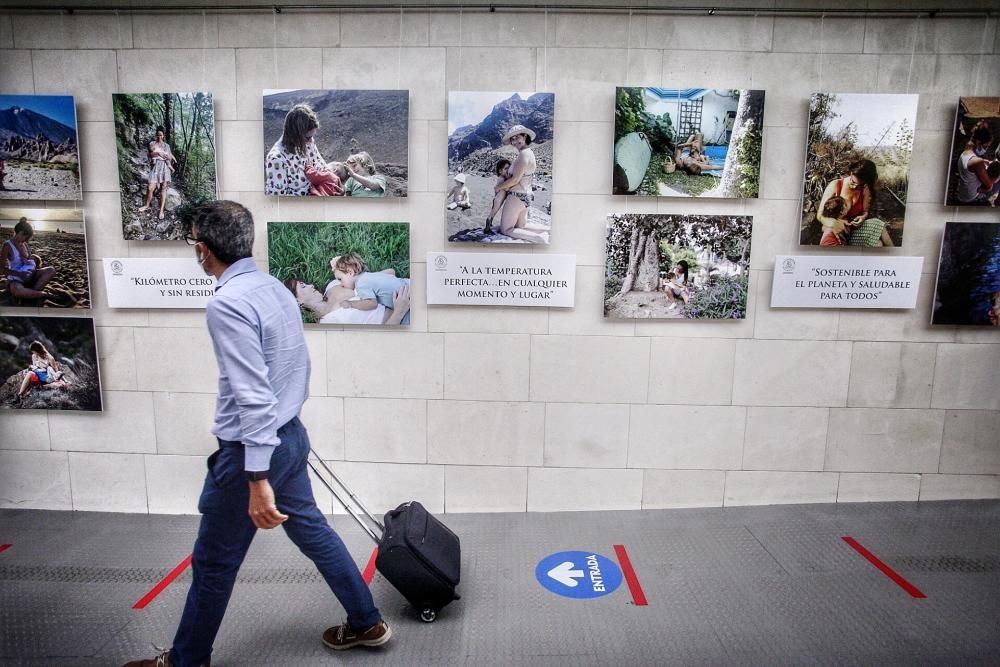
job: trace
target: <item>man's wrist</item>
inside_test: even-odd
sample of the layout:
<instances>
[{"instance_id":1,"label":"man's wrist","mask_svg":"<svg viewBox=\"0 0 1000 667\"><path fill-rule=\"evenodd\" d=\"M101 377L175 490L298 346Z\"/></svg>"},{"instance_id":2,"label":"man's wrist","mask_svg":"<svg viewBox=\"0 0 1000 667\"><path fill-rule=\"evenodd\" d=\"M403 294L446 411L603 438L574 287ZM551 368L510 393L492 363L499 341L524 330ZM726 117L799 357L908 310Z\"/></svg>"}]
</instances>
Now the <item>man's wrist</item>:
<instances>
[{"instance_id":1,"label":"man's wrist","mask_svg":"<svg viewBox=\"0 0 1000 667\"><path fill-rule=\"evenodd\" d=\"M245 479L251 482L269 480L269 470L255 471L248 471L244 471Z\"/></svg>"}]
</instances>

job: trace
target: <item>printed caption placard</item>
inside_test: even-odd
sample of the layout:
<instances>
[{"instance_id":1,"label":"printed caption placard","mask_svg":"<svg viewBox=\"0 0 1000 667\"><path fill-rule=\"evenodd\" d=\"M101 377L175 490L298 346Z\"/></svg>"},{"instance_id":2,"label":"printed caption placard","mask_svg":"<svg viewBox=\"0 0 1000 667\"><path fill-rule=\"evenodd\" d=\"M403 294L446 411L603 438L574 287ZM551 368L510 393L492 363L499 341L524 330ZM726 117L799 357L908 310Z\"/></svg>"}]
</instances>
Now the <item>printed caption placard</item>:
<instances>
[{"instance_id":1,"label":"printed caption placard","mask_svg":"<svg viewBox=\"0 0 1000 667\"><path fill-rule=\"evenodd\" d=\"M216 281L214 277L206 275L196 259L150 258L104 258L103 266L109 308L157 308L204 309L208 300L214 293Z\"/></svg>"},{"instance_id":2,"label":"printed caption placard","mask_svg":"<svg viewBox=\"0 0 1000 667\"><path fill-rule=\"evenodd\" d=\"M910 309L915 307L923 261L923 257L831 256L789 256L777 255L775 259L774 276L770 307L825 308L841 308Z\"/></svg>"},{"instance_id":3,"label":"printed caption placard","mask_svg":"<svg viewBox=\"0 0 1000 667\"><path fill-rule=\"evenodd\" d=\"M576 255L501 253L428 252L427 257L427 304L564 307L574 307Z\"/></svg>"}]
</instances>

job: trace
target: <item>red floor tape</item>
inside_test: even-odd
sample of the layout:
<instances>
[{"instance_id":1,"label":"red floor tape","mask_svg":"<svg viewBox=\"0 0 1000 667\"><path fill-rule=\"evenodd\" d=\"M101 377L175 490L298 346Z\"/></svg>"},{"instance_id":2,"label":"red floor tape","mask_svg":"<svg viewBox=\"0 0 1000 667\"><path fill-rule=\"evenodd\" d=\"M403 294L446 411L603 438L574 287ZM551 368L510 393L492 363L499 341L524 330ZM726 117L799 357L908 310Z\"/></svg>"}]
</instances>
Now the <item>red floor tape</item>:
<instances>
[{"instance_id":1,"label":"red floor tape","mask_svg":"<svg viewBox=\"0 0 1000 667\"><path fill-rule=\"evenodd\" d=\"M631 593L635 606L647 606L647 600L632 565L624 545L613 545L625 578Z\"/></svg>"},{"instance_id":2,"label":"red floor tape","mask_svg":"<svg viewBox=\"0 0 1000 667\"><path fill-rule=\"evenodd\" d=\"M883 562L854 539L849 536L843 536L843 540L865 558L914 598L926 598L927 596Z\"/></svg>"},{"instance_id":3,"label":"red floor tape","mask_svg":"<svg viewBox=\"0 0 1000 667\"><path fill-rule=\"evenodd\" d=\"M366 585L370 585L375 572L375 564L378 551L377 546L373 551L362 575Z\"/></svg>"},{"instance_id":4,"label":"red floor tape","mask_svg":"<svg viewBox=\"0 0 1000 667\"><path fill-rule=\"evenodd\" d=\"M179 564L162 580L157 585L138 601L133 605L133 609L143 609L179 576L190 564L193 555L189 555Z\"/></svg>"},{"instance_id":5,"label":"red floor tape","mask_svg":"<svg viewBox=\"0 0 1000 667\"><path fill-rule=\"evenodd\" d=\"M0 544L0 553L1 553L7 550L12 547L12 544Z\"/></svg>"}]
</instances>

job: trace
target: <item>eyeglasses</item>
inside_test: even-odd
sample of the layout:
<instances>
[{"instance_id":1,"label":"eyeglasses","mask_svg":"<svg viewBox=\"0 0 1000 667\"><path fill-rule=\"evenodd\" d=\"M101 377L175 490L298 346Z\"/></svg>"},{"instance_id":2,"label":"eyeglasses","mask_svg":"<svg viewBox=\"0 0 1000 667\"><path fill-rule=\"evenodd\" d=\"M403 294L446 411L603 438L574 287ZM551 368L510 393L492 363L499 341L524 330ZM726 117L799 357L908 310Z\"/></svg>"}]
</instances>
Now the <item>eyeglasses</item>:
<instances>
[{"instance_id":1,"label":"eyeglasses","mask_svg":"<svg viewBox=\"0 0 1000 667\"><path fill-rule=\"evenodd\" d=\"M194 245L200 242L205 243L205 241L201 239L195 237L190 233L186 233L183 238L185 242L189 245Z\"/></svg>"}]
</instances>

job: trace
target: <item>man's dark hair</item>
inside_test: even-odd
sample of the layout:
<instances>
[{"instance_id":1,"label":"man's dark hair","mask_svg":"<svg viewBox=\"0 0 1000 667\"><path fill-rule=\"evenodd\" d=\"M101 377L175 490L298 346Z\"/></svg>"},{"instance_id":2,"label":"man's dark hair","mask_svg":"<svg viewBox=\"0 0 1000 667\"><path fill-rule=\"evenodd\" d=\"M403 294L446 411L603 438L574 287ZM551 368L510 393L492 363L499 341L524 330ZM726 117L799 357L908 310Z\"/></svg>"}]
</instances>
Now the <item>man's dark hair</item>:
<instances>
[{"instance_id":1,"label":"man's dark hair","mask_svg":"<svg viewBox=\"0 0 1000 667\"><path fill-rule=\"evenodd\" d=\"M165 128L162 126L157 126L155 130L155 133L158 133L163 132L165 135Z\"/></svg>"},{"instance_id":2,"label":"man's dark hair","mask_svg":"<svg viewBox=\"0 0 1000 667\"><path fill-rule=\"evenodd\" d=\"M236 201L218 200L193 207L188 214L188 227L197 227L198 240L203 241L219 261L226 265L230 265L241 259L252 256L252 249L254 238L254 223L250 211Z\"/></svg>"}]
</instances>

